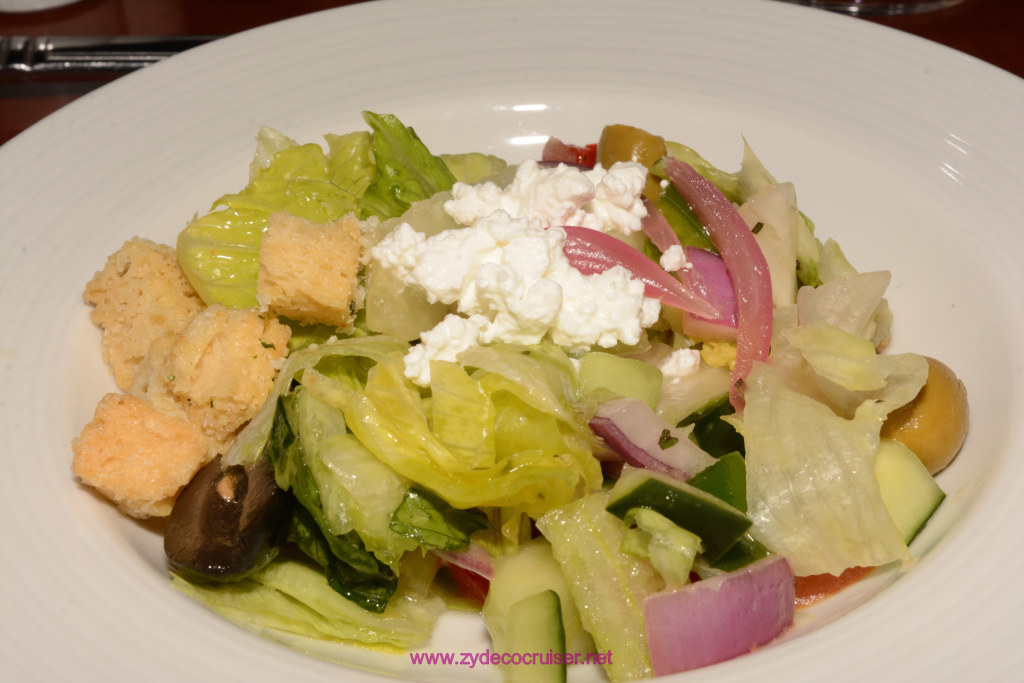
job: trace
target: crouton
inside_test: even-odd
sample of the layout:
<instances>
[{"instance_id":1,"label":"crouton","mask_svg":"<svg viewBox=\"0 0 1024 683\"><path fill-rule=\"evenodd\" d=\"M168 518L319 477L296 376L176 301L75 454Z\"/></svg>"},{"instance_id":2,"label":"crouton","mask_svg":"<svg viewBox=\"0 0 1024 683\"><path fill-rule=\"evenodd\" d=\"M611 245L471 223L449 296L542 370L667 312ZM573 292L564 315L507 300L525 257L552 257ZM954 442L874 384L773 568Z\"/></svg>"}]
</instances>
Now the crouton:
<instances>
[{"instance_id":1,"label":"crouton","mask_svg":"<svg viewBox=\"0 0 1024 683\"><path fill-rule=\"evenodd\" d=\"M257 292L260 303L273 313L304 323L324 323L340 327L348 325L353 319L353 303L357 293L357 277L361 251L359 222L352 213L331 224L321 225L287 213L278 213L270 216L260 247Z\"/></svg>"},{"instance_id":2,"label":"crouton","mask_svg":"<svg viewBox=\"0 0 1024 683\"><path fill-rule=\"evenodd\" d=\"M148 400L155 408L168 415L173 415L187 420L184 409L172 389L173 373L171 369L170 354L181 335L166 330L155 338L146 354L138 365L128 392L134 396Z\"/></svg>"},{"instance_id":3,"label":"crouton","mask_svg":"<svg viewBox=\"0 0 1024 683\"><path fill-rule=\"evenodd\" d=\"M180 418L163 414L146 401L130 395L111 393L104 396L98 404L93 418L72 443L74 473L86 484L96 489L130 515L140 518L168 515L179 492L212 456L208 439L193 425Z\"/></svg>"},{"instance_id":4,"label":"crouton","mask_svg":"<svg viewBox=\"0 0 1024 683\"><path fill-rule=\"evenodd\" d=\"M103 329L102 350L104 360L112 372L118 387L127 391L139 363L156 337L164 331L179 332L191 318L203 308L202 302L181 271L173 248L140 238L133 238L109 257L103 269L97 272L86 286L82 298L94 307L90 314L92 321Z\"/></svg>"},{"instance_id":5,"label":"crouton","mask_svg":"<svg viewBox=\"0 0 1024 683\"><path fill-rule=\"evenodd\" d=\"M156 373L151 375L151 382L167 384L148 389L158 405L164 402L154 397L160 395L175 397L188 420L196 425L205 435L223 442L258 412L269 394L280 362L286 355L291 329L271 316L262 316L255 311L229 310L219 305L211 305L190 321L166 352L166 360L155 365Z\"/></svg>"}]
</instances>

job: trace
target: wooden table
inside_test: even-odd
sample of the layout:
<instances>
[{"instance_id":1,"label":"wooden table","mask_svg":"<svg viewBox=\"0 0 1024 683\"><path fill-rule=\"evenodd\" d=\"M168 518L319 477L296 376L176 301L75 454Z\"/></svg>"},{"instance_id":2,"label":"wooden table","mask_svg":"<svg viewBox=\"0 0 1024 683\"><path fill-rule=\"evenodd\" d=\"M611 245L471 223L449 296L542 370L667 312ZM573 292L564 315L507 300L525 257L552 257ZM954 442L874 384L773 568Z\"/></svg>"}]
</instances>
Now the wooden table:
<instances>
[{"instance_id":1,"label":"wooden table","mask_svg":"<svg viewBox=\"0 0 1024 683\"><path fill-rule=\"evenodd\" d=\"M65 7L33 13L0 14L0 36L83 36L226 35L294 16L359 2L355 0L81 0ZM967 0L955 8L915 16L893 17L870 20L936 41L991 63L1024 78L1024 0ZM32 75L0 72L0 144L52 112L117 76L113 74L77 76Z\"/></svg>"}]
</instances>

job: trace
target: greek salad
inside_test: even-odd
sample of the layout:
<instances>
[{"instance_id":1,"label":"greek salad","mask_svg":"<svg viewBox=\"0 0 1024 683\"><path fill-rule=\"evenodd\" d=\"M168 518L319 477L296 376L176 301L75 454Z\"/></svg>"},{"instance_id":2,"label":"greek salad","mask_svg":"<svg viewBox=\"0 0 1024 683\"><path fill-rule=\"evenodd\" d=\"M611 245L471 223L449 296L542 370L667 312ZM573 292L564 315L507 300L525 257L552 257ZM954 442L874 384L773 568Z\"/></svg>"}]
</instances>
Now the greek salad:
<instances>
[{"instance_id":1,"label":"greek salad","mask_svg":"<svg viewBox=\"0 0 1024 683\"><path fill-rule=\"evenodd\" d=\"M514 164L484 153L439 154L396 116L364 112L367 129L303 144L267 127L260 131L247 185L189 221L173 247L136 237L110 258L84 292L119 390L105 396L73 445L75 474L134 517L161 517L172 585L249 630L405 652L427 646L439 616L450 609L480 611L495 652L544 653L503 670L507 680L565 680L567 653L608 653L598 663L610 681L645 679L711 665L771 644L793 624L795 610L874 568L908 562L911 543L946 495L933 477L959 452L969 426L966 390L949 367L917 353L885 353L893 318L885 297L889 271L859 272L799 208L794 185L776 180L744 141L738 172L723 171L687 146L631 125L610 124L584 145L550 138L540 157Z\"/></svg>"}]
</instances>

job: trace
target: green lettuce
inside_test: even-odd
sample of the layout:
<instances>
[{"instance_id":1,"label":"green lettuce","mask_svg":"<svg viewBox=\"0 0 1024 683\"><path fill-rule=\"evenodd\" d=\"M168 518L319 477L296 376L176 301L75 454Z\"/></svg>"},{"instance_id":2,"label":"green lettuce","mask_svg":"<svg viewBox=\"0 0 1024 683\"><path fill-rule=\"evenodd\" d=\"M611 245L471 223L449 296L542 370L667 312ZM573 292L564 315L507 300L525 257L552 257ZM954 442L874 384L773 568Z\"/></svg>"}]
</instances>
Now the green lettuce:
<instances>
[{"instance_id":1,"label":"green lettuce","mask_svg":"<svg viewBox=\"0 0 1024 683\"><path fill-rule=\"evenodd\" d=\"M821 321L814 323L792 327L781 332L785 340L799 351L817 375L849 391L873 391L883 388L886 384L885 374L874 347L870 341Z\"/></svg>"},{"instance_id":2,"label":"green lettuce","mask_svg":"<svg viewBox=\"0 0 1024 683\"><path fill-rule=\"evenodd\" d=\"M412 128L405 126L394 115L381 115L366 111L362 116L373 131L373 156L376 162L377 178L367 189L363 198L362 216L376 216L382 220L401 215L414 203L428 198L437 192L451 189L455 182L455 178L442 159L431 154Z\"/></svg>"},{"instance_id":3,"label":"green lettuce","mask_svg":"<svg viewBox=\"0 0 1024 683\"><path fill-rule=\"evenodd\" d=\"M337 592L365 609L376 612L382 612L397 587L397 577L393 570L368 551L359 535L353 531L343 534L334 534L326 521L319 489L312 473L304 441L298 437L296 399L295 394L279 398L268 443L264 453L275 469L278 486L291 492L300 504L294 508L292 529L289 538L301 550L325 569L327 584Z\"/></svg>"},{"instance_id":4,"label":"green lettuce","mask_svg":"<svg viewBox=\"0 0 1024 683\"><path fill-rule=\"evenodd\" d=\"M391 519L390 528L397 533L418 540L423 546L444 550L461 550L467 548L472 533L489 527L489 520L478 510L461 510L454 508L437 496L427 491L414 487L408 491Z\"/></svg>"},{"instance_id":5,"label":"green lettuce","mask_svg":"<svg viewBox=\"0 0 1024 683\"><path fill-rule=\"evenodd\" d=\"M611 681L637 680L653 676L648 649L643 607L645 599L665 588L662 579L648 560L622 552L621 548L627 528L624 522L605 510L609 498L606 492L595 492L553 510L537 521L537 527L550 543L552 553L569 583L572 597L578 608L583 626L593 638L597 651L611 651L615 654L604 666L605 673Z\"/></svg>"},{"instance_id":6,"label":"green lettuce","mask_svg":"<svg viewBox=\"0 0 1024 683\"><path fill-rule=\"evenodd\" d=\"M667 155L690 165L702 176L714 184L732 203L741 204L761 189L777 182L753 151L748 142L744 139L744 151L740 170L734 173L723 171L712 164L693 149L683 144L666 140ZM659 161L652 168L652 172L661 177L665 177Z\"/></svg>"},{"instance_id":7,"label":"green lettuce","mask_svg":"<svg viewBox=\"0 0 1024 683\"><path fill-rule=\"evenodd\" d=\"M649 508L636 508L628 512L624 520L628 526L624 534L621 550L628 554L648 559L664 580L667 589L678 588L690 583L690 573L696 557L703 549L700 537L677 525L659 513Z\"/></svg>"},{"instance_id":8,"label":"green lettuce","mask_svg":"<svg viewBox=\"0 0 1024 683\"><path fill-rule=\"evenodd\" d=\"M493 467L497 459L495 427L496 408L479 382L472 380L462 366L454 362L431 361L431 384L430 421L434 432L441 443L469 467Z\"/></svg>"},{"instance_id":9,"label":"green lettuce","mask_svg":"<svg viewBox=\"0 0 1024 683\"><path fill-rule=\"evenodd\" d=\"M191 582L178 575L173 576L173 585L226 618L249 630L309 650L310 644L297 641L296 637L339 642L412 648L428 642L438 617L446 608L444 600L428 591L433 574L432 564L419 560L413 554L403 566L401 580L393 598L382 612L368 611L341 596L327 585L320 568L304 558L290 557L280 559L239 582L208 584Z\"/></svg>"},{"instance_id":10,"label":"green lettuce","mask_svg":"<svg viewBox=\"0 0 1024 683\"><path fill-rule=\"evenodd\" d=\"M252 463L259 457L269 437L279 397L291 391L294 382L305 379L305 386L322 398L338 406L357 390L361 389L372 365L393 353L403 353L408 350L408 344L386 336L352 337L303 349L290 354L276 378L270 393L262 408L241 431L224 457L225 465ZM318 366L327 373L317 371Z\"/></svg>"},{"instance_id":11,"label":"green lettuce","mask_svg":"<svg viewBox=\"0 0 1024 683\"><path fill-rule=\"evenodd\" d=\"M570 423L568 409L558 398L567 378L544 387L543 377L553 370L531 372L532 380L528 387L490 372L472 376L487 395L481 397L494 403L495 442L500 448L493 466L478 466L480 461L447 447L433 430L421 392L404 377L402 354L394 354L373 366L364 390L353 396L344 413L350 430L372 453L404 477L436 493L455 508L508 506L535 516L573 499L579 492L600 486L600 467ZM534 359L533 366L546 365Z\"/></svg>"},{"instance_id":12,"label":"green lettuce","mask_svg":"<svg viewBox=\"0 0 1024 683\"><path fill-rule=\"evenodd\" d=\"M450 170L457 181L469 184L476 184L489 179L508 168L507 161L496 156L475 152L456 154L440 154L439 156Z\"/></svg>"},{"instance_id":13,"label":"green lettuce","mask_svg":"<svg viewBox=\"0 0 1024 683\"><path fill-rule=\"evenodd\" d=\"M334 535L342 536L354 531L373 555L394 569L404 553L417 547L415 541L395 533L389 528L388 520L402 502L410 483L369 453L355 437L348 433L341 406L331 404L332 394L323 399L326 379L317 369L304 371L301 385L295 388L289 397L305 462L319 495L326 531ZM329 365L330 360L347 360L349 367L357 369L359 357L340 356L326 358L319 366Z\"/></svg>"},{"instance_id":14,"label":"green lettuce","mask_svg":"<svg viewBox=\"0 0 1024 683\"><path fill-rule=\"evenodd\" d=\"M318 144L298 144L272 129L263 128L260 133L248 185L238 193L227 194L215 200L208 213L191 221L179 235L177 241L178 260L186 276L206 304L219 303L231 308L253 308L258 306L256 295L259 248L271 213L286 211L317 223L328 223L360 208L362 195L377 174L370 156L371 135L364 131L342 136L327 136L329 154Z\"/></svg>"},{"instance_id":15,"label":"green lettuce","mask_svg":"<svg viewBox=\"0 0 1024 683\"><path fill-rule=\"evenodd\" d=\"M777 369L758 363L748 377L741 428L746 448L748 514L753 522L751 533L761 543L787 558L796 575L835 574L853 566L876 566L907 559L910 553L884 503L873 468L883 416L869 399L851 420L837 415L828 406L789 388Z\"/></svg>"}]
</instances>

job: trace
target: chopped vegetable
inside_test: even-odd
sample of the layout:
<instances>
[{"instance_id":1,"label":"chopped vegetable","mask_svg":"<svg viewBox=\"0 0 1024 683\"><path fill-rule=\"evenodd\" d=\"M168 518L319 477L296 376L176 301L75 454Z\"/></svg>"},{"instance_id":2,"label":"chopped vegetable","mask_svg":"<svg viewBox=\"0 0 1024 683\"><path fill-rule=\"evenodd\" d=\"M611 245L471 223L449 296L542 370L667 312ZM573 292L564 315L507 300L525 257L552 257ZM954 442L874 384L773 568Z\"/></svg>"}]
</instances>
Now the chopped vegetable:
<instances>
[{"instance_id":1,"label":"chopped vegetable","mask_svg":"<svg viewBox=\"0 0 1024 683\"><path fill-rule=\"evenodd\" d=\"M674 590L649 597L643 604L654 676L662 676L710 665L740 656L768 643L792 624L794 612L794 576L785 559L772 556L737 571L709 578Z\"/></svg>"},{"instance_id":2,"label":"chopped vegetable","mask_svg":"<svg viewBox=\"0 0 1024 683\"><path fill-rule=\"evenodd\" d=\"M666 305L707 316L714 317L717 312L712 305L687 288L678 280L667 273L640 252L620 240L598 231L574 226L564 226L567 235L564 250L573 266L585 274L599 273L619 265L646 284L648 296L659 299Z\"/></svg>"},{"instance_id":3,"label":"chopped vegetable","mask_svg":"<svg viewBox=\"0 0 1024 683\"><path fill-rule=\"evenodd\" d=\"M397 533L417 539L425 547L447 550L458 550L466 548L469 544L469 537L475 531L489 527L488 519L478 512L458 510L453 508L440 498L426 491L413 488L408 491L404 499L393 515L390 528Z\"/></svg>"},{"instance_id":4,"label":"chopped vegetable","mask_svg":"<svg viewBox=\"0 0 1024 683\"><path fill-rule=\"evenodd\" d=\"M684 480L688 479L713 463L714 459L694 444L688 437L688 432L693 428L679 430L666 422L643 402L636 399L618 398L601 403L589 424L596 434L604 439L621 458L631 465L645 468Z\"/></svg>"},{"instance_id":5,"label":"chopped vegetable","mask_svg":"<svg viewBox=\"0 0 1024 683\"><path fill-rule=\"evenodd\" d=\"M755 361L767 359L771 339L772 319L772 306L771 283L767 264L753 235L734 207L720 190L685 163L670 158L665 161L664 167L675 188L692 207L709 232L728 269L737 297L737 362L732 374L730 399L737 411L742 412L745 381Z\"/></svg>"},{"instance_id":6,"label":"chopped vegetable","mask_svg":"<svg viewBox=\"0 0 1024 683\"><path fill-rule=\"evenodd\" d=\"M594 493L552 511L538 520L538 528L551 544L553 554L569 582L572 596L579 609L583 625L593 638L598 651L611 651L614 655L603 667L610 681L634 680L652 675L643 611L645 599L659 589L660 577L648 562L622 552L621 547L626 528L623 522L606 511L607 493Z\"/></svg>"}]
</instances>

